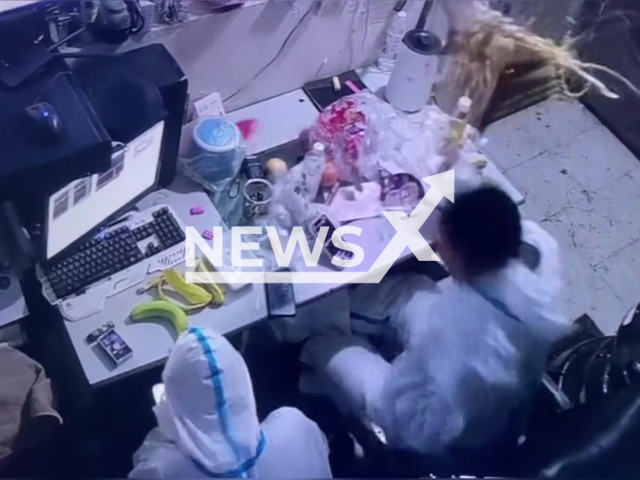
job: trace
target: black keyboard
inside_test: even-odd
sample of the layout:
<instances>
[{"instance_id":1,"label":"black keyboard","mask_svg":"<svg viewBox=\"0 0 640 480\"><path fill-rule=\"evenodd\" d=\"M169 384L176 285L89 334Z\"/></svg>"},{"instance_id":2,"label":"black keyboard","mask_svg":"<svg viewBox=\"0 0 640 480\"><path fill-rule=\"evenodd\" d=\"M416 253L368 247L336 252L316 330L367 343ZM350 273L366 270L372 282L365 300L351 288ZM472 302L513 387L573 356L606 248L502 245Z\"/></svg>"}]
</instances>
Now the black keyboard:
<instances>
[{"instance_id":1,"label":"black keyboard","mask_svg":"<svg viewBox=\"0 0 640 480\"><path fill-rule=\"evenodd\" d=\"M186 236L169 210L165 207L153 212L154 220L134 229L123 226L108 232L81 245L68 256L44 267L45 273L57 298L63 298L79 291L98 281L132 266L183 241Z\"/></svg>"}]
</instances>

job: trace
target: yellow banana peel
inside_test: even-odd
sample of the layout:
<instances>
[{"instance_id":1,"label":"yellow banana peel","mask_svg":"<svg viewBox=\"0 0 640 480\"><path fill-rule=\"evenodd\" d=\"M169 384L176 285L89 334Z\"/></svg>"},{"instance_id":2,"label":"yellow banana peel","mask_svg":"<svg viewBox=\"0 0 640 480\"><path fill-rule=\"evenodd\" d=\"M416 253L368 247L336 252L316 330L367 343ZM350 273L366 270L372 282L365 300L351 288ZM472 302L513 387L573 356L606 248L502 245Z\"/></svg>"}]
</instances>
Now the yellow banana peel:
<instances>
[{"instance_id":1,"label":"yellow banana peel","mask_svg":"<svg viewBox=\"0 0 640 480\"><path fill-rule=\"evenodd\" d=\"M212 302L212 295L205 289L198 285L187 283L183 276L174 269L168 269L163 272L163 277L166 282L191 305L200 305L205 306Z\"/></svg>"},{"instance_id":2,"label":"yellow banana peel","mask_svg":"<svg viewBox=\"0 0 640 480\"><path fill-rule=\"evenodd\" d=\"M215 305L222 305L224 301L225 297L226 290L224 285L220 285L215 283L207 283L205 284L199 284L197 285L206 290L211 294L212 298L211 303ZM209 264L207 260L201 259L196 266L196 271L207 273L213 271Z\"/></svg>"},{"instance_id":3,"label":"yellow banana peel","mask_svg":"<svg viewBox=\"0 0 640 480\"><path fill-rule=\"evenodd\" d=\"M154 318L163 318L169 320L179 334L187 330L189 326L187 314L210 305L218 306L224 303L225 295L225 287L214 283L202 284L193 284L187 283L183 275L174 269L167 269L161 275L154 279L147 285L137 290L138 295L152 289L157 288L159 300L145 302L135 307L130 314L132 321L143 321ZM163 288L168 287L184 298L188 305L181 305L171 299L165 294ZM205 261L200 259L196 266L196 270L205 273L211 271Z\"/></svg>"}]
</instances>

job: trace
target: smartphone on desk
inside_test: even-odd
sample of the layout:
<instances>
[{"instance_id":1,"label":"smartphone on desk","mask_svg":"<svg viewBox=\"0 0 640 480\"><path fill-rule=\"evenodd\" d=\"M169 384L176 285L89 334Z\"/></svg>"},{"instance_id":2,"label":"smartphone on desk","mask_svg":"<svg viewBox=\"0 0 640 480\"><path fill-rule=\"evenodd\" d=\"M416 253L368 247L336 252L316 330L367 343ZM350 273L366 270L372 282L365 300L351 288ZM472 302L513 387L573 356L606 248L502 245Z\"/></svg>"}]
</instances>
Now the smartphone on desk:
<instances>
[{"instance_id":1,"label":"smartphone on desk","mask_svg":"<svg viewBox=\"0 0 640 480\"><path fill-rule=\"evenodd\" d=\"M268 312L270 317L277 318L288 317L292 317L296 315L296 305L293 285L290 280L285 283L265 283ZM278 273L288 273L289 280L291 277L291 270L287 268L281 268L275 271Z\"/></svg>"},{"instance_id":2,"label":"smartphone on desk","mask_svg":"<svg viewBox=\"0 0 640 480\"><path fill-rule=\"evenodd\" d=\"M322 214L312 222L311 226L310 226L311 240L315 242L315 240L318 236L322 227L327 227L328 229L323 250L323 251L330 262L335 257L342 260L349 261L356 255L353 252L342 249L334 245L332 237L337 228L331 220L326 215Z\"/></svg>"}]
</instances>

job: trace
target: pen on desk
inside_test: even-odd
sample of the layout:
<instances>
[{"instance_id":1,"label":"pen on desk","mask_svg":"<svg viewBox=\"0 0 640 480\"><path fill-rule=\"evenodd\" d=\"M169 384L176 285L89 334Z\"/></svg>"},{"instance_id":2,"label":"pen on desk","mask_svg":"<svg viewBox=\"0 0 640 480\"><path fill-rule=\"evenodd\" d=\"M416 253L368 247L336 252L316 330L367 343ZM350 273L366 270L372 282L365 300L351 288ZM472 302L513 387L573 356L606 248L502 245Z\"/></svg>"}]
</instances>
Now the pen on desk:
<instances>
[{"instance_id":1,"label":"pen on desk","mask_svg":"<svg viewBox=\"0 0 640 480\"><path fill-rule=\"evenodd\" d=\"M132 216L128 215L126 216L114 221L114 222L108 224L105 228L110 228L125 222L129 220L131 217Z\"/></svg>"},{"instance_id":2,"label":"pen on desk","mask_svg":"<svg viewBox=\"0 0 640 480\"><path fill-rule=\"evenodd\" d=\"M131 214L128 214L108 224L102 230L110 228L125 222L131 219Z\"/></svg>"}]
</instances>

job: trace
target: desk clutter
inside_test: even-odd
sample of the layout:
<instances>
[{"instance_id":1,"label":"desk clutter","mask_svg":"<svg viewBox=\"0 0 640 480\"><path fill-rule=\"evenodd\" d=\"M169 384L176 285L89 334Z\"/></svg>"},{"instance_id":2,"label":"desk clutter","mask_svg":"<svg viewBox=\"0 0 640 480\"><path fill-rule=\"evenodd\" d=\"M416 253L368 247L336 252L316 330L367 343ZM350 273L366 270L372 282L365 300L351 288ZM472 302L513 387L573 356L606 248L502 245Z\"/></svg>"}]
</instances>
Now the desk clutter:
<instances>
[{"instance_id":1,"label":"desk clutter","mask_svg":"<svg viewBox=\"0 0 640 480\"><path fill-rule=\"evenodd\" d=\"M274 230L284 250L293 233L302 232L309 246L320 240L320 260L310 267L295 252L288 267L293 272L356 270L362 261L341 237L333 238L341 227L369 222L374 225L361 238L371 250L386 244L395 233L383 213L397 211L410 215L431 187L422 179L455 169L456 188L471 188L486 180L493 166L479 150L480 136L472 121L476 103L473 93L461 90L446 113L433 103L417 110L392 105L370 91L389 84L389 76L377 71L378 81L352 71L307 84L301 91L283 95L283 112L275 112L268 100L241 110L225 115L220 101L203 99L211 108L199 108L197 119L181 132L187 84L167 52L155 52L172 73L164 84L156 68L145 68L144 75L123 63L118 74L129 80L156 83L155 105L162 104L167 116L155 115L133 129L126 121L115 130L110 108L103 111L100 119L113 139L109 169L71 182L47 196L46 219L38 226L47 253L37 269L45 297L60 310L76 345L109 320L115 326L97 336L90 349L110 366L124 372L166 357L159 349L139 360L133 352L150 331L165 344L191 325L220 317L228 333L284 310L266 305L265 289L248 282L233 283L234 272L277 272L282 266L265 227ZM222 263L214 267L203 260L197 267L216 274L220 284L194 285L185 280L194 268L186 268L186 229L191 226L208 246L223 242ZM255 227L244 241L258 246L255 250L242 252L243 260L262 261L262 267L238 267L233 265L232 227ZM297 285L284 297L308 302L327 292ZM92 369L92 384L110 377L94 359L82 358L83 367ZM401 46L399 28L385 53L402 65ZM420 65L435 58L433 49L405 65ZM244 323L227 319L250 310ZM108 102L91 94L89 101L104 107ZM183 182L189 183L186 195L174 186ZM138 55L126 54L142 64L143 48ZM100 70L92 78L85 83L93 86ZM154 322L163 323L159 334Z\"/></svg>"},{"instance_id":2,"label":"desk clutter","mask_svg":"<svg viewBox=\"0 0 640 480\"><path fill-rule=\"evenodd\" d=\"M462 170L461 177L472 183L481 181L481 171L487 163L480 158L476 144L480 134L466 122L472 102L464 96L453 116L446 115L435 106L429 106L417 117L399 112L378 97L367 91L356 73L345 76L363 87L358 93L335 92L330 79L313 83L304 90L317 106L321 106L329 93L316 98L318 92L333 92L337 99L321 111L315 123L301 132L297 140L245 158L240 166L231 168L243 147L237 141L237 132L224 117L212 117L196 120L191 146L184 148L187 156L180 161L182 171L206 190L228 226L274 226L282 237L287 237L295 226L302 226L309 240L315 241L314 227L320 218L334 229L357 220L382 216L383 211L400 210L410 213L424 196L427 186L421 179L454 168ZM197 157L198 171L194 171L193 151L201 147L197 129L207 123L218 126L221 131L213 136L231 138L233 154L221 160L207 155ZM210 174L221 164L229 165L228 173L212 182ZM270 256L264 234L260 239L262 256Z\"/></svg>"},{"instance_id":3,"label":"desk clutter","mask_svg":"<svg viewBox=\"0 0 640 480\"><path fill-rule=\"evenodd\" d=\"M46 299L59 308L66 320L76 322L88 318L109 318L101 313L110 299L136 286L135 295L128 294L127 318L112 318L115 327L99 329L103 322L84 333L93 339L91 345L116 368L134 358L136 347L129 339L129 330L142 323L162 321L172 336L185 332L191 322L191 317L211 308L223 306L227 300L227 289L236 292L247 284L190 284L185 279L185 228L194 225L204 241L213 242L219 234L209 212L218 211L226 228L237 226L260 227L261 234L251 235L260 249L243 253L244 258L263 259L265 271L276 271L279 266L264 227L273 227L285 243L295 227L302 227L307 240L313 244L323 233L322 268L338 271L349 266L355 255L347 246L334 244L333 233L342 226L365 219L379 218L385 222L381 212L399 210L410 214L429 188L421 179L454 167L469 172L469 182L481 181L481 168L470 163L477 153L475 145L479 133L466 123L468 100L461 101L462 108L452 118L431 105L417 118L399 112L366 90L339 98L319 113L315 123L308 126L296 140L254 155L248 155L243 142L246 135L259 134L259 121L252 121L253 127L241 129L224 116L198 118L178 167L185 177L197 183L208 195L211 202L193 201L177 210L171 202L154 201L153 206L130 211L67 253L39 266L38 273ZM231 232L223 231L223 266L215 268L202 258L194 271L228 273L252 270L232 265ZM282 315L281 309L270 306L271 314ZM294 271L299 267L294 259L290 268ZM289 298L296 298L292 289Z\"/></svg>"},{"instance_id":4,"label":"desk clutter","mask_svg":"<svg viewBox=\"0 0 640 480\"><path fill-rule=\"evenodd\" d=\"M306 376L323 362L310 361L315 340L285 350L286 369L272 340L300 342L311 333L326 333L330 323L336 345L365 333L373 346L346 367L363 380L381 378L368 364L389 365L369 355L387 342L369 336L390 322L386 315L368 317L356 307L357 289L346 286L371 281L367 276L409 259L438 259L419 255L439 238L440 212L424 208L453 202L455 192L496 180L497 169L481 151L480 127L501 75L511 75L520 58L541 63L556 87L568 94L573 78L610 98L618 97L588 71L606 69L579 61L568 47L557 47L483 7L467 32L449 11L456 2L424 2L421 18L415 26L416 2L376 0L329 2L214 0L191 2L180 0L92 0L88 2L40 2L40 23L49 29L19 43L8 38L5 18L0 14L0 35L11 56L0 50L0 136L7 151L0 165L0 236L5 237L4 204L15 203L21 220L10 228L26 238L39 286L29 271L24 294L34 301L37 323L10 321L23 328L34 353L59 356L50 372L63 382L64 415L77 407L54 454L71 464L103 456L115 465L119 446L141 440L135 424L150 421L174 444L176 403L153 388L156 419L149 409L149 381L170 356L166 395L178 391L196 415L200 386L208 413L234 401L234 381L221 390L222 373L234 375L216 338L229 337L237 365L257 351L262 368L279 377L277 401L297 399L288 389L305 392ZM0 440L0 463L22 443L25 427L49 417L57 428L61 421L42 367L2 345L7 312L27 314L18 276L0 261L0 400L19 400L7 408L10 428ZM278 450L276 429L266 421L263 436L258 423L248 438L258 446L242 458L215 458L216 440L202 452L183 452L185 469L208 476L251 476L268 473L256 462ZM133 42L102 53L83 51L90 37L108 26L117 18L121 35L141 35ZM263 419L264 382L258 381L241 396ZM340 65L360 66L371 58L388 25L384 48L375 67L333 75ZM381 428L365 421L383 444L406 440L380 421ZM449 35L424 30L430 6L450 17L428 25L450 28ZM499 327L511 309L493 309L494 299L478 292L490 305L484 304ZM185 339L189 339L187 369L171 377ZM288 430L298 447L305 444L288 411ZM18 62L26 51L41 50L40 61ZM349 31L329 30L339 17L350 22ZM24 9L11 28L28 31ZM151 28L154 23L188 23L188 28ZM306 53L301 45L313 35L323 39ZM506 332L519 342L520 327L509 321ZM390 291L382 289L364 296L386 301ZM225 115L224 108L246 104L247 100L259 101ZM166 48L165 43L184 63L188 78ZM451 181L446 190L431 180L438 176ZM465 13L486 2L466 0ZM341 439L343 432L332 427L326 438ZM209 14L247 6L212 20ZM191 94L197 117L188 124ZM105 394L117 380L125 389ZM85 416L85 403L101 421ZM328 343L316 356L323 357L334 347ZM317 419L305 415L298 416L307 426ZM167 448L158 448L160 462L166 461ZM414 295L410 302L420 310L421 297ZM405 443L431 448L431 441ZM134 472L147 452L134 458ZM156 440L150 435L143 444L146 450ZM327 56L316 70L317 55ZM146 472L168 473L155 466ZM292 326L284 335L277 326ZM312 303L317 312L305 317Z\"/></svg>"}]
</instances>

